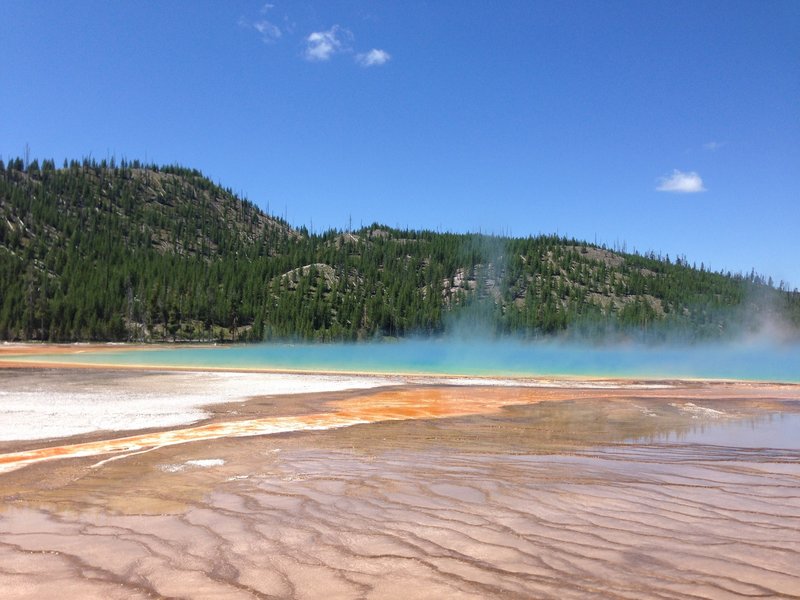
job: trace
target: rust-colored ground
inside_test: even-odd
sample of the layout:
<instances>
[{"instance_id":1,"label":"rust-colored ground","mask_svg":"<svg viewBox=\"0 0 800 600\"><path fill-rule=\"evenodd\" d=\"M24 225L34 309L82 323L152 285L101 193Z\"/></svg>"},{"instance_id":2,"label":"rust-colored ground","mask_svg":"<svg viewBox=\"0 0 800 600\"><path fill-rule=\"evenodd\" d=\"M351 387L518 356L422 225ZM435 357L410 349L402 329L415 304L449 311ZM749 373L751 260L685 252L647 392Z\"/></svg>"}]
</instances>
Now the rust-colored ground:
<instances>
[{"instance_id":1,"label":"rust-colored ground","mask_svg":"<svg viewBox=\"0 0 800 600\"><path fill-rule=\"evenodd\" d=\"M334 429L356 425L389 421L435 419L495 413L505 406L528 405L546 401L559 401L579 397L583 400L600 399L619 402L634 399L646 400L675 398L676 389L621 389L614 390L520 387L493 387L441 386L403 388L358 395L331 404L325 412L287 416L277 416L226 421L218 420L199 426L25 450L0 454L0 473L47 460L140 452L163 446L225 438L251 436L302 431ZM776 407L775 399L796 397L797 391L794 386L766 385L720 385L695 387L680 390L684 399L713 401L722 398L753 397L753 391L757 389L757 403L761 408Z\"/></svg>"}]
</instances>

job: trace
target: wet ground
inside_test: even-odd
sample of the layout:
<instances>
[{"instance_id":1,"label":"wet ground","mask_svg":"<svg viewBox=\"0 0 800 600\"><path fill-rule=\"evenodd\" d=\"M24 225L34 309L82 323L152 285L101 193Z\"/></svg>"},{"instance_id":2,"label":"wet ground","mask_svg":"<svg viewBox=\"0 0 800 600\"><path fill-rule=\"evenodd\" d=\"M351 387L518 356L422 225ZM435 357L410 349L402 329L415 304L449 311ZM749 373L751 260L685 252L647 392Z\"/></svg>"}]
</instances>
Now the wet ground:
<instances>
[{"instance_id":1,"label":"wet ground","mask_svg":"<svg viewBox=\"0 0 800 600\"><path fill-rule=\"evenodd\" d=\"M262 398L214 407L212 420L183 430L259 421L263 427L277 419L362 419L362 424L331 429L233 437L227 434L167 446L160 430L134 433L155 438L134 448L108 433L44 444L7 442L0 449L6 457L20 451L74 447L91 441L119 446L82 457L39 460L0 475L0 586L4 598L490 598L800 598L800 391L797 387L748 384L673 383L669 388L639 387L597 389L406 386L322 395Z\"/></svg>"}]
</instances>

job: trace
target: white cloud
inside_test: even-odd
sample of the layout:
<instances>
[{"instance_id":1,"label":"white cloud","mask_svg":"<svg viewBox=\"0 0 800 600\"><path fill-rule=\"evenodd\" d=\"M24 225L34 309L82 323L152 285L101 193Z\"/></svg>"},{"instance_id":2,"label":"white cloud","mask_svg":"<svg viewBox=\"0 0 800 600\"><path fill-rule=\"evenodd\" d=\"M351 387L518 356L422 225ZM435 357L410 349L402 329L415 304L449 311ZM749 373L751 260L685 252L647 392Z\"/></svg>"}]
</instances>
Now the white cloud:
<instances>
[{"instance_id":1,"label":"white cloud","mask_svg":"<svg viewBox=\"0 0 800 600\"><path fill-rule=\"evenodd\" d=\"M310 61L320 62L329 60L332 55L346 49L341 38L350 36L349 31L341 29L338 25L334 25L329 31L313 32L306 38L306 48L304 54L305 58Z\"/></svg>"},{"instance_id":2,"label":"white cloud","mask_svg":"<svg viewBox=\"0 0 800 600\"><path fill-rule=\"evenodd\" d=\"M261 20L252 24L253 28L261 35L262 40L266 43L271 43L276 41L282 37L282 33L281 29L269 21L265 20Z\"/></svg>"},{"instance_id":3,"label":"white cloud","mask_svg":"<svg viewBox=\"0 0 800 600\"><path fill-rule=\"evenodd\" d=\"M709 151L715 151L721 148L725 145L725 142L711 141L703 144L703 149Z\"/></svg>"},{"instance_id":4,"label":"white cloud","mask_svg":"<svg viewBox=\"0 0 800 600\"><path fill-rule=\"evenodd\" d=\"M695 193L707 191L701 178L697 172L682 172L676 169L674 169L671 175L660 178L656 191L664 192L683 193Z\"/></svg>"},{"instance_id":5,"label":"white cloud","mask_svg":"<svg viewBox=\"0 0 800 600\"><path fill-rule=\"evenodd\" d=\"M368 52L359 54L354 57L357 63L364 67L379 66L384 64L391 59L391 55L387 52L381 49L373 49Z\"/></svg>"},{"instance_id":6,"label":"white cloud","mask_svg":"<svg viewBox=\"0 0 800 600\"><path fill-rule=\"evenodd\" d=\"M239 26L245 29L252 29L259 33L261 38L264 43L274 43L282 37L283 31L271 22L265 19L258 21L252 21L244 17L240 17L238 21Z\"/></svg>"}]
</instances>

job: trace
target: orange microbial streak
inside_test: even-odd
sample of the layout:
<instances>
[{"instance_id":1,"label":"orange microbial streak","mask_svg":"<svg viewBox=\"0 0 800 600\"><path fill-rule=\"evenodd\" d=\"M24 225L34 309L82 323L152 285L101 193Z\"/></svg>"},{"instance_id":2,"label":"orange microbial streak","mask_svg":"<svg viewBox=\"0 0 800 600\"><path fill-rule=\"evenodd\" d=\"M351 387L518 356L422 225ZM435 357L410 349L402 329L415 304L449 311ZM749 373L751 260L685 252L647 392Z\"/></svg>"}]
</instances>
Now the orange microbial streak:
<instances>
[{"instance_id":1,"label":"orange microbial streak","mask_svg":"<svg viewBox=\"0 0 800 600\"><path fill-rule=\"evenodd\" d=\"M331 411L297 416L283 416L211 423L193 427L4 454L0 454L0 473L47 460L108 455L123 456L165 446L230 437L242 437L301 431L324 430L378 422L419 419L432 419L494 413L505 406L531 404L544 401L601 398L608 401L636 398L673 398L679 395L683 400L744 397L779 398L798 398L797 386L750 386L742 384L735 386L653 389L586 389L523 387L450 387L391 389L357 396L330 404Z\"/></svg>"},{"instance_id":2,"label":"orange microbial streak","mask_svg":"<svg viewBox=\"0 0 800 600\"><path fill-rule=\"evenodd\" d=\"M265 435L298 431L324 430L383 421L438 418L495 412L505 405L530 403L565 395L563 391L517 388L454 388L388 390L344 400L333 405L331 411L306 415L277 417L212 423L199 426L90 442L10 453L0 455L0 473L9 471L39 462L61 458L75 458L114 454L136 453L159 447L220 438Z\"/></svg>"}]
</instances>

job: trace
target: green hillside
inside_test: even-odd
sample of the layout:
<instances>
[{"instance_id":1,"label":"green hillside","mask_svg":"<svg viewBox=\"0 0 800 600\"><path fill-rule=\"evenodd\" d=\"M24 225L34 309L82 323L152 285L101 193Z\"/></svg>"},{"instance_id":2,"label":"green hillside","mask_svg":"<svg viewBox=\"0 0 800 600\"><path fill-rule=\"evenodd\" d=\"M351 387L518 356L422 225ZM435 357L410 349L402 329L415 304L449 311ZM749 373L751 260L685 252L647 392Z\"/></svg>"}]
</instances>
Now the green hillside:
<instances>
[{"instance_id":1,"label":"green hillside","mask_svg":"<svg viewBox=\"0 0 800 600\"><path fill-rule=\"evenodd\" d=\"M0 166L0 338L8 340L221 340L254 341L274 339L349 340L441 333L454 330L529 337L559 334L702 338L729 337L773 324L787 336L800 331L800 296L755 274L716 273L689 265L683 260L616 252L587 243L556 236L520 238L400 230L374 225L352 231L329 231L318 235L298 230L217 185L195 170L128 163L75 161L58 168L50 161L25 165L20 158Z\"/></svg>"}]
</instances>

